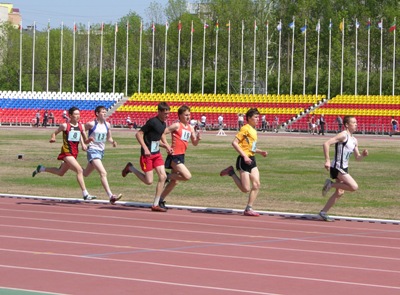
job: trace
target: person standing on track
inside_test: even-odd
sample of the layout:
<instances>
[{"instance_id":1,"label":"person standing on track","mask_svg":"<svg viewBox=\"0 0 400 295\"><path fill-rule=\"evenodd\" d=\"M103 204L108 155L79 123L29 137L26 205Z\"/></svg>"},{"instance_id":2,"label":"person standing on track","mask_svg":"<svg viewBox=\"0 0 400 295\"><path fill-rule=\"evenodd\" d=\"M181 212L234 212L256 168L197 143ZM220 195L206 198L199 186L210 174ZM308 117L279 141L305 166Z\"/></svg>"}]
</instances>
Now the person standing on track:
<instances>
[{"instance_id":1,"label":"person standing on track","mask_svg":"<svg viewBox=\"0 0 400 295\"><path fill-rule=\"evenodd\" d=\"M85 124L85 129L88 130L89 138L89 143L87 151L87 157L88 163L86 167L83 171L84 178L88 176L95 170L99 173L102 185L106 192L112 205L122 197L122 194L116 195L113 194L110 189L107 177L107 173L103 165L102 160L104 156L105 144L108 140L113 146L113 147L117 147L117 143L112 137L110 127L110 123L106 122L107 109L103 106L97 106L95 110L96 119Z\"/></svg>"},{"instance_id":2,"label":"person standing on track","mask_svg":"<svg viewBox=\"0 0 400 295\"><path fill-rule=\"evenodd\" d=\"M128 173L134 173L144 184L151 185L153 182L153 169L155 170L158 176L158 181L154 201L151 207L151 211L166 212L167 210L159 206L160 198L167 177L163 159L159 148L164 146L169 154L173 152L167 141L164 132L166 128L166 121L170 112L170 108L167 103L161 102L158 106L158 112L157 116L150 119L141 128L136 134L136 138L141 146L140 166L141 165L142 172L136 169L131 162L128 162L122 171L122 177L126 177Z\"/></svg>"},{"instance_id":3,"label":"person standing on track","mask_svg":"<svg viewBox=\"0 0 400 295\"><path fill-rule=\"evenodd\" d=\"M249 193L248 202L243 215L250 216L259 216L259 213L252 209L253 204L256 199L260 189L260 177L258 168L256 164L255 153L259 154L265 157L269 154L267 152L257 148L257 132L256 128L259 120L259 112L256 108L252 108L247 111L246 116L247 123L240 129L232 143L232 145L239 154L236 163L236 169L239 170L240 177L237 176L232 165L230 166L220 172L220 176L230 176L241 191L245 193Z\"/></svg>"},{"instance_id":4,"label":"person standing on track","mask_svg":"<svg viewBox=\"0 0 400 295\"><path fill-rule=\"evenodd\" d=\"M360 154L358 147L358 141L353 135L357 128L357 119L353 116L345 116L343 120L345 130L328 140L323 144L323 148L325 159L325 167L330 173L331 178L337 180L333 183L331 179L326 179L325 183L322 190L322 195L325 196L331 188L335 188L335 191L329 199L318 215L325 221L333 221L335 220L326 214L341 196L342 197L345 191L353 192L359 188L357 183L348 172L348 167L350 156L354 153L356 160L359 161L368 155L368 150L364 150ZM330 161L329 146L335 144L335 156L331 163Z\"/></svg>"},{"instance_id":5,"label":"person standing on track","mask_svg":"<svg viewBox=\"0 0 400 295\"><path fill-rule=\"evenodd\" d=\"M184 104L178 110L179 122L174 123L168 127L166 129L164 133L167 134L171 133L172 142L171 147L173 152L167 156L165 163L165 169L172 169L171 174L167 174L167 184L162 192L159 204L161 208L167 209L164 201L168 194L172 191L179 181L186 181L190 180L192 176L185 164L185 155L188 145L189 139L192 143L196 147L201 139L199 132L195 133L194 127L190 123L190 108Z\"/></svg>"},{"instance_id":6,"label":"person standing on track","mask_svg":"<svg viewBox=\"0 0 400 295\"><path fill-rule=\"evenodd\" d=\"M66 123L62 123L56 131L52 133L50 143L56 142L56 134L63 132L63 144L61 148L61 152L57 159L62 161L62 162L59 168L53 167L46 167L42 165L38 165L36 169L32 172L32 177L35 177L38 173L45 172L51 173L60 176L62 176L69 170L75 171L77 180L82 191L83 199L88 200L96 199L96 197L89 194L86 188L83 174L83 170L76 158L77 158L79 150L79 143L81 142L83 151L87 151L87 147L85 143L88 141L85 131L85 129L79 121L80 117L80 113L78 107L73 107L69 109L69 114L70 120Z\"/></svg>"}]
</instances>

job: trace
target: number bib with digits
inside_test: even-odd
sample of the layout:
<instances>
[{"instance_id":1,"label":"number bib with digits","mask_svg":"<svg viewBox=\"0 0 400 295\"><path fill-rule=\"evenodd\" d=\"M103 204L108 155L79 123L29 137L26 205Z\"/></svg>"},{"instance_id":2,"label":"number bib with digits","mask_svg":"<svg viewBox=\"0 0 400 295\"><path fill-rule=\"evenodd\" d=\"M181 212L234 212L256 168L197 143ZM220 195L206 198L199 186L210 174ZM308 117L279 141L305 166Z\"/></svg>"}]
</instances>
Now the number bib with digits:
<instances>
[{"instance_id":1,"label":"number bib with digits","mask_svg":"<svg viewBox=\"0 0 400 295\"><path fill-rule=\"evenodd\" d=\"M79 142L81 137L81 133L80 130L73 130L71 129L68 134L68 141L77 142Z\"/></svg>"},{"instance_id":2,"label":"number bib with digits","mask_svg":"<svg viewBox=\"0 0 400 295\"><path fill-rule=\"evenodd\" d=\"M191 136L191 132L183 129L182 131L181 140L187 142L188 142Z\"/></svg>"},{"instance_id":3,"label":"number bib with digits","mask_svg":"<svg viewBox=\"0 0 400 295\"><path fill-rule=\"evenodd\" d=\"M98 132L97 134L96 132L95 141L96 142L100 142L105 143L107 139L107 132Z\"/></svg>"},{"instance_id":4,"label":"number bib with digits","mask_svg":"<svg viewBox=\"0 0 400 295\"><path fill-rule=\"evenodd\" d=\"M151 143L151 147L150 152L153 153L159 152L160 148L160 141L152 141Z\"/></svg>"}]
</instances>

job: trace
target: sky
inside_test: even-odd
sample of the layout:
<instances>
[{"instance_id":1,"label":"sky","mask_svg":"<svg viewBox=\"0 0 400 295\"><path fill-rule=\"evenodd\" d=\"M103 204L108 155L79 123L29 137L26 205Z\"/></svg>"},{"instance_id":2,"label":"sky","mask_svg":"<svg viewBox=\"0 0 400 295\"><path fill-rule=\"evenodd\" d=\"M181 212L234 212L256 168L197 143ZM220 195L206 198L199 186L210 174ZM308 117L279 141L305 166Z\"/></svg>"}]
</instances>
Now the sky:
<instances>
[{"instance_id":1,"label":"sky","mask_svg":"<svg viewBox=\"0 0 400 295\"><path fill-rule=\"evenodd\" d=\"M147 19L146 12L151 2L156 2L165 7L169 0L152 0L150 1L144 0L69 0L65 1L57 0L7 0L1 2L14 4L14 8L19 8L22 17L23 27L30 25L36 20L37 29L41 30L46 28L49 21L51 27L59 27L63 21L65 26L73 27L73 22L87 24L88 22L93 23L111 23L113 24L130 12L135 12L143 18L144 22L151 21Z\"/></svg>"}]
</instances>

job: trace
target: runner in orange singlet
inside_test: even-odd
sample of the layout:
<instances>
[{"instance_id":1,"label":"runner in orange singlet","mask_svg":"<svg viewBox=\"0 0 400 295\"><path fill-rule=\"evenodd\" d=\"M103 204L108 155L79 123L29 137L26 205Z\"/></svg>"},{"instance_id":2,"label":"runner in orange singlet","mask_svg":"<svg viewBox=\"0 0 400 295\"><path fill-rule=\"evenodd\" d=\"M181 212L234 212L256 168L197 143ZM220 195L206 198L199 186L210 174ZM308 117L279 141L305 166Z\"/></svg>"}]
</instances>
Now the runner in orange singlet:
<instances>
[{"instance_id":1,"label":"runner in orange singlet","mask_svg":"<svg viewBox=\"0 0 400 295\"><path fill-rule=\"evenodd\" d=\"M174 123L165 129L165 134L171 133L172 142L171 147L173 152L167 156L165 163L165 169L172 169L170 174L168 176L167 183L161 195L159 206L166 209L164 200L171 191L172 191L179 181L186 181L190 180L192 176L185 164L185 154L190 140L194 146L197 146L201 139L200 134L195 132L193 126L190 125L190 109L188 106L184 105L178 109L179 122Z\"/></svg>"}]
</instances>

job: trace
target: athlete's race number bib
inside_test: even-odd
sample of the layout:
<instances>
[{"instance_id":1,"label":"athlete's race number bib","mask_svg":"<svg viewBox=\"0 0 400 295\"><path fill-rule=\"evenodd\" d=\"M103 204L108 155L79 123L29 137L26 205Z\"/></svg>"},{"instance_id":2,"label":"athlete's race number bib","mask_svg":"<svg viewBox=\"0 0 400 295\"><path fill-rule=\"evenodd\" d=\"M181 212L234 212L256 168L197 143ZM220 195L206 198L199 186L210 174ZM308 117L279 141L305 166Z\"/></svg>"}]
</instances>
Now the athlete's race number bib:
<instances>
[{"instance_id":1,"label":"athlete's race number bib","mask_svg":"<svg viewBox=\"0 0 400 295\"><path fill-rule=\"evenodd\" d=\"M186 130L182 130L182 133L181 140L184 141L188 142L191 136L191 132Z\"/></svg>"},{"instance_id":2,"label":"athlete's race number bib","mask_svg":"<svg viewBox=\"0 0 400 295\"><path fill-rule=\"evenodd\" d=\"M107 133L97 133L95 137L95 142L106 142L107 137Z\"/></svg>"},{"instance_id":3,"label":"athlete's race number bib","mask_svg":"<svg viewBox=\"0 0 400 295\"><path fill-rule=\"evenodd\" d=\"M160 142L158 141L152 141L151 144L151 149L150 151L151 153L155 153L159 151L160 147Z\"/></svg>"},{"instance_id":4,"label":"athlete's race number bib","mask_svg":"<svg viewBox=\"0 0 400 295\"><path fill-rule=\"evenodd\" d=\"M349 160L353 152L349 152L345 154L344 158L347 162Z\"/></svg>"},{"instance_id":5,"label":"athlete's race number bib","mask_svg":"<svg viewBox=\"0 0 400 295\"><path fill-rule=\"evenodd\" d=\"M77 142L79 142L81 137L81 132L76 130L70 130L68 134L68 141Z\"/></svg>"},{"instance_id":6,"label":"athlete's race number bib","mask_svg":"<svg viewBox=\"0 0 400 295\"><path fill-rule=\"evenodd\" d=\"M257 146L257 142L255 140L252 145L251 150L252 152L256 152L257 148L256 144Z\"/></svg>"}]
</instances>

